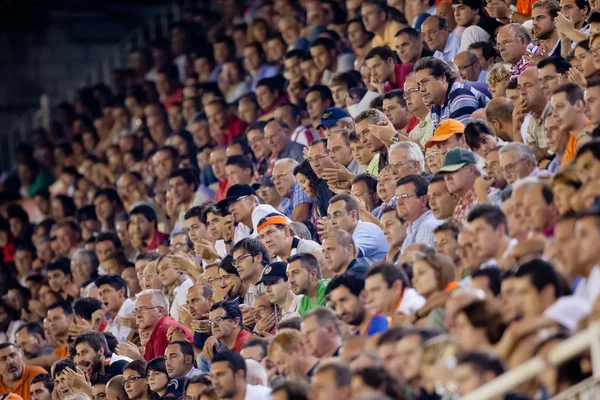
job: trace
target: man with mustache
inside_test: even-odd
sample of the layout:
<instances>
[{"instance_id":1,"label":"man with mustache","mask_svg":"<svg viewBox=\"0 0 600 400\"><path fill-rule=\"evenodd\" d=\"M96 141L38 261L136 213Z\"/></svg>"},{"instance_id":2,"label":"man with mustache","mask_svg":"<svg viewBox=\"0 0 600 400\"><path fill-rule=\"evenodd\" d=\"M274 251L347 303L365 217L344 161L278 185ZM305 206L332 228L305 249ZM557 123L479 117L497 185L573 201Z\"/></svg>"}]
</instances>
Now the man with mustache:
<instances>
[{"instance_id":1,"label":"man with mustache","mask_svg":"<svg viewBox=\"0 0 600 400\"><path fill-rule=\"evenodd\" d=\"M15 343L27 360L33 359L42 355L47 355L52 353L53 349L46 344L45 335L42 326L36 323L28 323L20 328L17 332Z\"/></svg>"},{"instance_id":2,"label":"man with mustache","mask_svg":"<svg viewBox=\"0 0 600 400\"><path fill-rule=\"evenodd\" d=\"M7 342L0 344L0 392L5 393L10 392L18 395L25 399L30 397L30 387L32 379L37 375L47 373L42 367L25 365L21 351L13 344Z\"/></svg>"},{"instance_id":3,"label":"man with mustache","mask_svg":"<svg viewBox=\"0 0 600 400\"><path fill-rule=\"evenodd\" d=\"M102 333L92 331L79 335L76 339L73 346L75 349L74 361L77 367L81 369L89 379L95 379L101 376L106 376L111 377L122 374L124 366L129 362L122 360L111 362L111 358L112 354L109 349L106 339Z\"/></svg>"},{"instance_id":4,"label":"man with mustache","mask_svg":"<svg viewBox=\"0 0 600 400\"><path fill-rule=\"evenodd\" d=\"M287 274L290 287L295 295L303 295L300 303L299 314L302 316L311 310L317 307L324 307L326 302L325 295L326 289L330 279L322 279L319 263L316 257L308 253L301 253L291 256L288 260Z\"/></svg>"}]
</instances>

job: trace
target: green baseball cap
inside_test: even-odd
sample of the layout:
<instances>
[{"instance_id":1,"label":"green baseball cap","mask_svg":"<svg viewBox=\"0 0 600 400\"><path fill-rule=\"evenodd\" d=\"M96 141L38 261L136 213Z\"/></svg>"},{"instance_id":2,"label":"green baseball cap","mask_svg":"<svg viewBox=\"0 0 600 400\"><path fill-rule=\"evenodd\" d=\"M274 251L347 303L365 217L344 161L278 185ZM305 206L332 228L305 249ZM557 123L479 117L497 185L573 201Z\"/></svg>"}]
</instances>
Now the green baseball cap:
<instances>
[{"instance_id":1,"label":"green baseball cap","mask_svg":"<svg viewBox=\"0 0 600 400\"><path fill-rule=\"evenodd\" d=\"M442 168L440 168L438 172L444 172L448 173L455 172L464 167L468 165L476 164L476 159L474 154L470 151L460 148L454 148L447 153L444 158Z\"/></svg>"}]
</instances>

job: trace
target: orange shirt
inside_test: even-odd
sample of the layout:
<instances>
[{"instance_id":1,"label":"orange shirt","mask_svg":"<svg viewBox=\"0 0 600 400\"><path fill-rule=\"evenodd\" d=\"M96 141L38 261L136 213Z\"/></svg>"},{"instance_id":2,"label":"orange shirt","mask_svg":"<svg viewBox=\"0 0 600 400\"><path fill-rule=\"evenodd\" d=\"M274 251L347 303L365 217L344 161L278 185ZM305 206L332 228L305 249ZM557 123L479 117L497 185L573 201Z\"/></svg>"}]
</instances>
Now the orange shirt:
<instances>
[{"instance_id":1,"label":"orange shirt","mask_svg":"<svg viewBox=\"0 0 600 400\"><path fill-rule=\"evenodd\" d=\"M16 387L12 388L5 386L0 375L0 393L5 393L9 392L14 393L20 396L24 399L30 398L30 383L34 377L40 374L46 374L47 372L44 368L36 366L30 366L23 364L23 371L21 379L17 383Z\"/></svg>"},{"instance_id":2,"label":"orange shirt","mask_svg":"<svg viewBox=\"0 0 600 400\"><path fill-rule=\"evenodd\" d=\"M577 144L578 138L575 136L571 134L568 141L566 148L566 152L561 161L561 166L564 165L574 159L577 152Z\"/></svg>"},{"instance_id":3,"label":"orange shirt","mask_svg":"<svg viewBox=\"0 0 600 400\"><path fill-rule=\"evenodd\" d=\"M60 358L65 358L69 356L69 349L67 345L62 346L58 347L53 351L53 355L54 354Z\"/></svg>"}]
</instances>

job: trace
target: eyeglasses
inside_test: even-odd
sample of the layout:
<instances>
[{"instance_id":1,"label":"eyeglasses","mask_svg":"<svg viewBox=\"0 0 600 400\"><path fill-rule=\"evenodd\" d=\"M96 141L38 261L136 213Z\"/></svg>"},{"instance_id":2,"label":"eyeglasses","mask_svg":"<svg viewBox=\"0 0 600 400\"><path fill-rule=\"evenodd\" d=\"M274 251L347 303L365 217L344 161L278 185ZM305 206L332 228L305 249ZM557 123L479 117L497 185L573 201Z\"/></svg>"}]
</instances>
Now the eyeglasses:
<instances>
[{"instance_id":1,"label":"eyeglasses","mask_svg":"<svg viewBox=\"0 0 600 400\"><path fill-rule=\"evenodd\" d=\"M518 164L524 161L525 161L525 159L521 159L521 160L515 162L507 165L503 167L500 167L503 173L510 172L511 172L515 169Z\"/></svg>"},{"instance_id":2,"label":"eyeglasses","mask_svg":"<svg viewBox=\"0 0 600 400\"><path fill-rule=\"evenodd\" d=\"M432 160L437 158L438 156L439 158L440 152L438 151L433 151L429 153L427 153L425 154L425 158L428 160Z\"/></svg>"},{"instance_id":3,"label":"eyeglasses","mask_svg":"<svg viewBox=\"0 0 600 400\"><path fill-rule=\"evenodd\" d=\"M288 172L282 172L270 178L271 183L275 183L276 181L280 180L286 175L290 173L290 171L286 171Z\"/></svg>"},{"instance_id":4,"label":"eyeglasses","mask_svg":"<svg viewBox=\"0 0 600 400\"><path fill-rule=\"evenodd\" d=\"M249 197L249 196L245 195L247 196L242 196L232 202L228 205L228 209L229 211L231 207L235 204Z\"/></svg>"},{"instance_id":5,"label":"eyeglasses","mask_svg":"<svg viewBox=\"0 0 600 400\"><path fill-rule=\"evenodd\" d=\"M412 88L414 89L409 89L405 90L403 96L405 100L409 98L410 96L410 94L419 93L419 88Z\"/></svg>"},{"instance_id":6,"label":"eyeglasses","mask_svg":"<svg viewBox=\"0 0 600 400\"><path fill-rule=\"evenodd\" d=\"M217 281L221 279L222 278L212 277L204 280L206 281L204 282L207 282L209 286L211 286Z\"/></svg>"},{"instance_id":7,"label":"eyeglasses","mask_svg":"<svg viewBox=\"0 0 600 400\"><path fill-rule=\"evenodd\" d=\"M593 55L597 55L595 56L599 55L600 51L600 47L593 47L595 48L590 48L590 53Z\"/></svg>"},{"instance_id":8,"label":"eyeglasses","mask_svg":"<svg viewBox=\"0 0 600 400\"><path fill-rule=\"evenodd\" d=\"M142 376L132 377L128 379L122 381L124 386L128 384L128 383L132 383L141 379L144 379L148 376L144 375Z\"/></svg>"},{"instance_id":9,"label":"eyeglasses","mask_svg":"<svg viewBox=\"0 0 600 400\"><path fill-rule=\"evenodd\" d=\"M321 162L324 158L328 157L328 154L318 154L320 155L316 155L313 157L308 157L306 160L310 163L316 162L314 161Z\"/></svg>"},{"instance_id":10,"label":"eyeglasses","mask_svg":"<svg viewBox=\"0 0 600 400\"><path fill-rule=\"evenodd\" d=\"M233 265L237 267L241 262L244 259L248 257L252 257L252 255L251 254L247 254L240 256L233 260Z\"/></svg>"},{"instance_id":11,"label":"eyeglasses","mask_svg":"<svg viewBox=\"0 0 600 400\"><path fill-rule=\"evenodd\" d=\"M405 193L403 193L398 196L395 197L402 199L405 199L413 197L420 197L416 195L418 194Z\"/></svg>"},{"instance_id":12,"label":"eyeglasses","mask_svg":"<svg viewBox=\"0 0 600 400\"><path fill-rule=\"evenodd\" d=\"M143 313L152 309L160 308L160 306L150 307L145 307L141 306L143 307L136 308L132 310L132 312L135 316L136 315L139 313Z\"/></svg>"},{"instance_id":13,"label":"eyeglasses","mask_svg":"<svg viewBox=\"0 0 600 400\"><path fill-rule=\"evenodd\" d=\"M514 39L503 41L505 42L497 43L497 47L499 50L504 48L509 44L518 40L518 38L514 38Z\"/></svg>"},{"instance_id":14,"label":"eyeglasses","mask_svg":"<svg viewBox=\"0 0 600 400\"><path fill-rule=\"evenodd\" d=\"M212 320L208 319L210 320L207 321L210 326L217 324L219 324L226 320L231 320L232 318L228 316L224 316L222 317L218 317Z\"/></svg>"},{"instance_id":15,"label":"eyeglasses","mask_svg":"<svg viewBox=\"0 0 600 400\"><path fill-rule=\"evenodd\" d=\"M467 65L463 66L458 66L459 71L461 71L461 72L465 70L469 67L475 64L475 62L471 63Z\"/></svg>"}]
</instances>

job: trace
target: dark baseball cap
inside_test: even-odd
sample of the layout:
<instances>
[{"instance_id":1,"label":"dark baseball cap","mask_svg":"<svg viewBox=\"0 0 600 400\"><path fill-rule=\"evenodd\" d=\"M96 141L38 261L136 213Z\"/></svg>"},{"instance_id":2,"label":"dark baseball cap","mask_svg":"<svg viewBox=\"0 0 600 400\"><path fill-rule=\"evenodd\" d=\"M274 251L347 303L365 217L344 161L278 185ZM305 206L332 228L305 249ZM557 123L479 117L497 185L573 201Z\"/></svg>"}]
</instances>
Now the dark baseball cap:
<instances>
[{"instance_id":1,"label":"dark baseball cap","mask_svg":"<svg viewBox=\"0 0 600 400\"><path fill-rule=\"evenodd\" d=\"M321 115L321 122L317 129L330 127L336 125L339 120L343 118L351 118L348 112L342 108L334 107L333 108L329 108L323 111Z\"/></svg>"},{"instance_id":2,"label":"dark baseball cap","mask_svg":"<svg viewBox=\"0 0 600 400\"><path fill-rule=\"evenodd\" d=\"M263 283L272 283L276 282L280 279L284 279L284 281L287 281L287 263L283 262L273 262L265 267L262 272L259 280L256 284Z\"/></svg>"},{"instance_id":3,"label":"dark baseball cap","mask_svg":"<svg viewBox=\"0 0 600 400\"><path fill-rule=\"evenodd\" d=\"M225 209L230 204L236 201L242 197L253 195L256 195L256 192L252 188L252 187L246 184L236 184L231 186L228 190L225 198L217 203L218 208Z\"/></svg>"},{"instance_id":4,"label":"dark baseball cap","mask_svg":"<svg viewBox=\"0 0 600 400\"><path fill-rule=\"evenodd\" d=\"M259 182L255 183L252 184L252 189L256 191L258 190L262 187L272 187L275 185L274 184L271 180L271 175L263 175L259 180Z\"/></svg>"},{"instance_id":5,"label":"dark baseball cap","mask_svg":"<svg viewBox=\"0 0 600 400\"><path fill-rule=\"evenodd\" d=\"M457 171L462 168L468 165L476 164L476 160L474 155L471 151L460 148L455 148L447 152L444 158L442 168L440 168L438 172L444 172L449 173Z\"/></svg>"}]
</instances>

